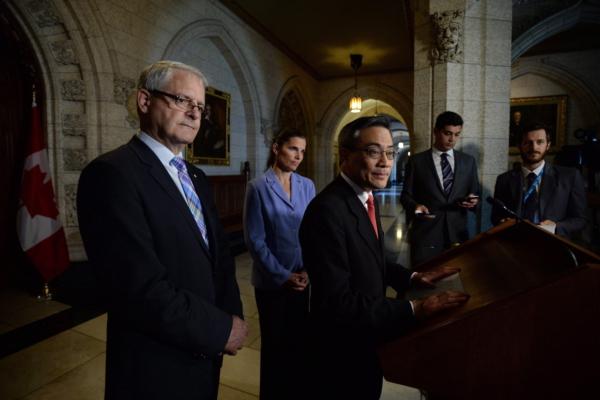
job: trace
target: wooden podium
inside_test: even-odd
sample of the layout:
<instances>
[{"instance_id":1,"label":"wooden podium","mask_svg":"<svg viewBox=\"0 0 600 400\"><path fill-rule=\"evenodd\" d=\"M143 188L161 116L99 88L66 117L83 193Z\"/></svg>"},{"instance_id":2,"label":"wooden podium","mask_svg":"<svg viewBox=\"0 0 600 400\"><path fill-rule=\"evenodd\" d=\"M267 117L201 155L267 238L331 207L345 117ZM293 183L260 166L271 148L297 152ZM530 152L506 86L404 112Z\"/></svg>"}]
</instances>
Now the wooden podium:
<instances>
[{"instance_id":1,"label":"wooden podium","mask_svg":"<svg viewBox=\"0 0 600 400\"><path fill-rule=\"evenodd\" d=\"M600 399L600 257L562 238L547 232L527 222L509 221L419 266L417 270L426 270L441 264L461 268L460 276L453 278L472 296L465 305L441 314L421 324L405 335L380 347L378 351L386 380L424 390L433 399Z\"/></svg>"}]
</instances>

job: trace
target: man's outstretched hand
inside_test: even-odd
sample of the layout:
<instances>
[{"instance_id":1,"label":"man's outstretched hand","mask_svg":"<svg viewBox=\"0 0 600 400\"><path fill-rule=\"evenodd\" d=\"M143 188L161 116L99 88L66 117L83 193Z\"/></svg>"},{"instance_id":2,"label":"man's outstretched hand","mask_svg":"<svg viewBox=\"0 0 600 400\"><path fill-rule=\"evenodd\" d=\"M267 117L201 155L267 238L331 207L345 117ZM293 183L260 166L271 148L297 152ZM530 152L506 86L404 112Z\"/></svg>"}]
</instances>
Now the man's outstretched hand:
<instances>
[{"instance_id":1,"label":"man's outstretched hand","mask_svg":"<svg viewBox=\"0 0 600 400\"><path fill-rule=\"evenodd\" d=\"M459 272L461 268L443 267L439 267L432 270L424 272L418 272L413 275L411 279L412 282L415 286L420 287L431 288L435 287L435 282L439 280Z\"/></svg>"}]
</instances>

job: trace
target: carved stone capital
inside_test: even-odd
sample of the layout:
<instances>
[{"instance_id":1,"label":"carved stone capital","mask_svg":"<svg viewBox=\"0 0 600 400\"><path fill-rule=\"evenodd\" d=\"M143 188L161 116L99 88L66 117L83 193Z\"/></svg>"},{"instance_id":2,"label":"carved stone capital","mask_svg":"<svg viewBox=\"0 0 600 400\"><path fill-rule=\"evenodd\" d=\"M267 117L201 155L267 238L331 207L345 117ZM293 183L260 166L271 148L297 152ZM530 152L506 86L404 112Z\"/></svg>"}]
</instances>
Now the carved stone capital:
<instances>
[{"instance_id":1,"label":"carved stone capital","mask_svg":"<svg viewBox=\"0 0 600 400\"><path fill-rule=\"evenodd\" d=\"M61 95L64 100L77 101L84 101L86 97L85 92L85 84L83 80L61 80Z\"/></svg>"},{"instance_id":2,"label":"carved stone capital","mask_svg":"<svg viewBox=\"0 0 600 400\"><path fill-rule=\"evenodd\" d=\"M64 186L65 194L65 202L66 224L69 227L74 227L78 226L77 211L76 204L77 184L68 184Z\"/></svg>"},{"instance_id":3,"label":"carved stone capital","mask_svg":"<svg viewBox=\"0 0 600 400\"><path fill-rule=\"evenodd\" d=\"M69 136L86 137L86 124L85 115L79 114L70 114L66 113L62 115L62 128L64 136Z\"/></svg>"},{"instance_id":4,"label":"carved stone capital","mask_svg":"<svg viewBox=\"0 0 600 400\"><path fill-rule=\"evenodd\" d=\"M85 150L81 149L65 149L63 154L64 158L64 167L65 171L80 171L84 168L87 163L87 155Z\"/></svg>"},{"instance_id":5,"label":"carved stone capital","mask_svg":"<svg viewBox=\"0 0 600 400\"><path fill-rule=\"evenodd\" d=\"M463 49L464 10L450 10L452 11L438 12L434 13L431 17L434 33L434 43L431 52L431 57L433 64L441 64L451 62L460 64L463 60Z\"/></svg>"},{"instance_id":6,"label":"carved stone capital","mask_svg":"<svg viewBox=\"0 0 600 400\"><path fill-rule=\"evenodd\" d=\"M58 64L65 65L75 65L79 64L78 58L74 49L72 41L68 40L59 41L51 42L50 45L51 52L54 58Z\"/></svg>"},{"instance_id":7,"label":"carved stone capital","mask_svg":"<svg viewBox=\"0 0 600 400\"><path fill-rule=\"evenodd\" d=\"M131 93L136 85L135 80L127 77L119 76L114 77L114 88L113 92L115 103L123 105L127 105L127 101Z\"/></svg>"},{"instance_id":8,"label":"carved stone capital","mask_svg":"<svg viewBox=\"0 0 600 400\"><path fill-rule=\"evenodd\" d=\"M49 27L61 24L62 21L57 10L54 5L52 1L48 0L32 0L27 3L26 7L33 17L37 25L41 28Z\"/></svg>"}]
</instances>

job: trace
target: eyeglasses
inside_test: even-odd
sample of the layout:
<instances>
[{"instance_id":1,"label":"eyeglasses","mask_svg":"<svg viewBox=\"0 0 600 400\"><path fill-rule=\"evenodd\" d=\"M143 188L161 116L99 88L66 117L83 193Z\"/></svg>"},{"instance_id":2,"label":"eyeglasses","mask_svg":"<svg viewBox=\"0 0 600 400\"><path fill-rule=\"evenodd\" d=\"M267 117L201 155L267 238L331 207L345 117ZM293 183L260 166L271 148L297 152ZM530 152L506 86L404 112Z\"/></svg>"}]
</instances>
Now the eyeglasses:
<instances>
[{"instance_id":1,"label":"eyeglasses","mask_svg":"<svg viewBox=\"0 0 600 400\"><path fill-rule=\"evenodd\" d=\"M375 147L367 147L365 148L359 149L355 149L353 150L361 151L367 154L368 157L375 160L379 160L381 158L382 154L383 152L388 160L393 160L394 158L398 153L398 151L394 149L391 149L381 150Z\"/></svg>"},{"instance_id":2,"label":"eyeglasses","mask_svg":"<svg viewBox=\"0 0 600 400\"><path fill-rule=\"evenodd\" d=\"M193 100L182 96L172 94L158 90L148 90L152 94L156 94L164 96L169 98L173 100L173 104L182 111L191 112L197 108L200 114L204 113L205 109L204 105L200 104L196 104Z\"/></svg>"}]
</instances>

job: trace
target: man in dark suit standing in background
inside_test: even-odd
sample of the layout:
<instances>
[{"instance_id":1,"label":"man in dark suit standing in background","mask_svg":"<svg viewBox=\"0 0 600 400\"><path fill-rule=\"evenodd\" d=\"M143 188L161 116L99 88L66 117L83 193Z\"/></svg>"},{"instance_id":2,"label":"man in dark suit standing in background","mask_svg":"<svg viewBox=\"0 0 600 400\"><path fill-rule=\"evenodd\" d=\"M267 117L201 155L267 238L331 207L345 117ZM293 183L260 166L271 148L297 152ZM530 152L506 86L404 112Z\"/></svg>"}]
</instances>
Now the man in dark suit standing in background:
<instances>
[{"instance_id":1,"label":"man in dark suit standing in background","mask_svg":"<svg viewBox=\"0 0 600 400\"><path fill-rule=\"evenodd\" d=\"M420 300L409 301L387 298L385 294L388 284L401 294L411 285L432 286L434 281L454 273L456 269L440 268L430 272L412 274L398 264L386 263L384 255L384 235L379 219L379 211L371 190L386 187L395 153L388 119L384 117L362 117L350 123L343 128L338 139L342 173L309 204L300 228L300 236L304 265L307 270L312 287L310 303L312 368L308 372L309 399L351 399L378 400L382 389L382 373L376 353L376 345L383 340L398 336L414 325L416 321L448 308L462 304L468 299L464 293L446 291Z\"/></svg>"},{"instance_id":2,"label":"man in dark suit standing in background","mask_svg":"<svg viewBox=\"0 0 600 400\"><path fill-rule=\"evenodd\" d=\"M141 73L138 84L137 105L141 132L122 147L98 157L85 168L80 179L77 203L81 234L89 260L107 296L108 310L106 385L105 399L216 399L222 354L236 354L247 334L247 324L241 319L242 309L239 291L235 278L235 267L224 232L220 224L207 179L203 172L183 160L182 151L197 135L205 100L206 79L197 69L181 63L162 61L149 66Z\"/></svg>"},{"instance_id":3,"label":"man in dark suit standing in background","mask_svg":"<svg viewBox=\"0 0 600 400\"><path fill-rule=\"evenodd\" d=\"M495 187L494 197L522 218L526 219L544 228L550 232L571 238L585 227L587 221L586 214L586 195L582 176L577 169L551 165L545 162L545 156L551 145L548 128L540 124L535 124L527 127L518 139L519 148L523 162L521 168L511 170L498 176ZM492 212L492 223L497 224L512 216L495 203Z\"/></svg>"},{"instance_id":4,"label":"man in dark suit standing in background","mask_svg":"<svg viewBox=\"0 0 600 400\"><path fill-rule=\"evenodd\" d=\"M406 168L405 180L401 197L401 202L404 207L409 228L409 237L412 267L439 254L453 245L463 242L468 239L467 218L467 210L474 211L479 202L479 185L476 161L472 156L454 149L462 131L463 121L460 115L450 111L440 113L436 119L433 135L434 141L431 149L414 155L410 158Z\"/></svg>"}]
</instances>

